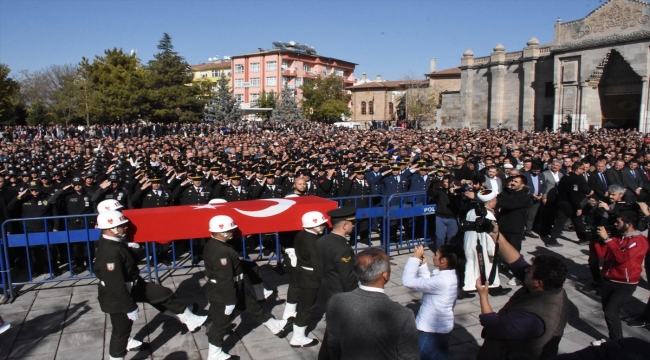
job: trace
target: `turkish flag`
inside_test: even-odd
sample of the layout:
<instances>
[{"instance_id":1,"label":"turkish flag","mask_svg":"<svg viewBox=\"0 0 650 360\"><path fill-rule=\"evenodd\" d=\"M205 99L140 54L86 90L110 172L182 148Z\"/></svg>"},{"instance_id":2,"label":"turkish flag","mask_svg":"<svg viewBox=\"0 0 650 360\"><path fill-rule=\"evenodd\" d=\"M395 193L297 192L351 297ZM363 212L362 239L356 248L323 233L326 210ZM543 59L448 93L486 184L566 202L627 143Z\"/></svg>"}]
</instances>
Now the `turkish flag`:
<instances>
[{"instance_id":1,"label":"turkish flag","mask_svg":"<svg viewBox=\"0 0 650 360\"><path fill-rule=\"evenodd\" d=\"M243 235L292 231L302 230L302 215L310 211L319 211L325 215L330 210L338 208L338 204L333 201L314 196L288 198L255 200L216 204L176 206L159 208L152 208L132 210L124 210L123 214L130 220L129 233L135 242L149 242L166 243L175 240L210 237L209 222L211 218L217 215L228 215L234 220Z\"/></svg>"}]
</instances>

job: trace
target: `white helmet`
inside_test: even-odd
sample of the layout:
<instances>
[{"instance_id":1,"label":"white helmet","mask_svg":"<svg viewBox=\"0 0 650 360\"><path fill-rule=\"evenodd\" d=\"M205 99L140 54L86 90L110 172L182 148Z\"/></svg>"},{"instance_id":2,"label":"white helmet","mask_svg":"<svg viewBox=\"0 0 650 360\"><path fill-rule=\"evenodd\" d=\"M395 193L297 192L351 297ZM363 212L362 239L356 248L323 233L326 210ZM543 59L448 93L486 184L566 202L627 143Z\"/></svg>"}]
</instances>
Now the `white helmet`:
<instances>
[{"instance_id":1,"label":"white helmet","mask_svg":"<svg viewBox=\"0 0 650 360\"><path fill-rule=\"evenodd\" d=\"M212 205L216 204L227 203L227 200L219 198L214 198L216 199L212 199L207 203L211 205Z\"/></svg>"},{"instance_id":2,"label":"white helmet","mask_svg":"<svg viewBox=\"0 0 650 360\"><path fill-rule=\"evenodd\" d=\"M224 215L219 215L212 218L209 223L209 231L213 233L222 233L237 228L237 226L232 218L228 216Z\"/></svg>"},{"instance_id":3,"label":"white helmet","mask_svg":"<svg viewBox=\"0 0 650 360\"><path fill-rule=\"evenodd\" d=\"M123 205L118 201L113 199L109 199L103 201L98 204L97 209L98 213L100 214L104 212L118 210L123 208Z\"/></svg>"},{"instance_id":4,"label":"white helmet","mask_svg":"<svg viewBox=\"0 0 650 360\"><path fill-rule=\"evenodd\" d=\"M129 221L121 212L112 210L114 211L107 211L100 213L97 217L97 225L99 229L111 229L128 222Z\"/></svg>"},{"instance_id":5,"label":"white helmet","mask_svg":"<svg viewBox=\"0 0 650 360\"><path fill-rule=\"evenodd\" d=\"M312 211L305 213L302 217L302 224L303 228L311 228L327 223L327 218L321 213L317 211Z\"/></svg>"}]
</instances>

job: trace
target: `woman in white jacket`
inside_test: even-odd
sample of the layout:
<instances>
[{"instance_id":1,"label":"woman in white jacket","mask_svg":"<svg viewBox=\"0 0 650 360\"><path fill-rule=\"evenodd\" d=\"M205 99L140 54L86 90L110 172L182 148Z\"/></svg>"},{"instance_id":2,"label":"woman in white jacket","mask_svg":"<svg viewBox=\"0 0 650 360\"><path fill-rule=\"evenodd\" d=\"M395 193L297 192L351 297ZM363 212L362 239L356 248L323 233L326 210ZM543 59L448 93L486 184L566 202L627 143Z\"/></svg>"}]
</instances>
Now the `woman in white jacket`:
<instances>
[{"instance_id":1,"label":"woman in white jacket","mask_svg":"<svg viewBox=\"0 0 650 360\"><path fill-rule=\"evenodd\" d=\"M421 360L444 360L448 358L449 337L454 325L454 315L453 311L459 290L460 279L464 277L465 258L463 249L459 246L443 245L436 252L433 259L433 263L436 269L430 273L424 254L424 249L421 245L415 248L414 256L408 260L405 266L402 278L403 285L409 288L423 293L422 303L416 319L416 325L419 332L419 343Z\"/></svg>"}]
</instances>

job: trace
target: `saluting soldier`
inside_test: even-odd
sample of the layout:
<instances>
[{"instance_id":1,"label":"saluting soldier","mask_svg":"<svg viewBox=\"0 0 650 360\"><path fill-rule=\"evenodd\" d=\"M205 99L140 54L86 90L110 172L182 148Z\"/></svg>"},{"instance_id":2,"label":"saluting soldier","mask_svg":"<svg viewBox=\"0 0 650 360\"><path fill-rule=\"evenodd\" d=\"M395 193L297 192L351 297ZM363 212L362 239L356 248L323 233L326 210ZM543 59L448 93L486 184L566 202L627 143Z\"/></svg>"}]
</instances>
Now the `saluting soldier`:
<instances>
[{"instance_id":1,"label":"saluting soldier","mask_svg":"<svg viewBox=\"0 0 650 360\"><path fill-rule=\"evenodd\" d=\"M66 213L69 215L76 215L91 214L95 213L95 208L91 201L91 195L85 189L83 180L79 177L73 177L71 185L73 192L65 198ZM86 263L89 263L92 258L93 246L90 247L91 251L90 260L87 254L87 244L83 242L75 242L72 247L75 266L73 270L76 273L80 273L86 270ZM91 217L81 217L68 219L68 230L76 230L90 228L94 228L95 224L95 216Z\"/></svg>"},{"instance_id":2,"label":"saluting soldier","mask_svg":"<svg viewBox=\"0 0 650 360\"><path fill-rule=\"evenodd\" d=\"M317 345L320 341L306 337L305 333L314 312L319 285L319 276L318 253L316 247L316 243L327 225L327 218L321 213L317 211L312 211L304 214L302 218L302 225L304 230L299 232L296 236L294 242L296 259L290 259L295 262L295 266L296 280L290 279L289 287L290 291L295 287L300 296L297 303L291 303L288 298L285 307L285 313L295 313L295 322L293 326L293 334L290 344L293 347L309 347Z\"/></svg>"},{"instance_id":3,"label":"saluting soldier","mask_svg":"<svg viewBox=\"0 0 650 360\"><path fill-rule=\"evenodd\" d=\"M275 177L273 172L269 172L264 175L265 179L264 185L260 194L257 198L261 199L278 198L282 198L282 187L275 184Z\"/></svg>"},{"instance_id":4,"label":"saluting soldier","mask_svg":"<svg viewBox=\"0 0 650 360\"><path fill-rule=\"evenodd\" d=\"M241 177L238 173L234 173L229 176L230 182L230 186L227 187L223 193L222 198L229 202L241 201L250 199L250 193L249 188L241 184Z\"/></svg>"},{"instance_id":5,"label":"saluting soldier","mask_svg":"<svg viewBox=\"0 0 650 360\"><path fill-rule=\"evenodd\" d=\"M199 173L194 173L185 180L173 191L172 196L173 199L178 199L181 205L200 205L207 204L211 198L212 188L203 185L203 176Z\"/></svg>"},{"instance_id":6,"label":"saluting soldier","mask_svg":"<svg viewBox=\"0 0 650 360\"><path fill-rule=\"evenodd\" d=\"M37 180L32 180L27 183L26 189L18 193L17 197L11 200L7 207L9 211L15 211L21 218L44 217L58 216L58 210L53 201L41 191L41 187ZM46 245L30 247L33 276L43 273L47 270L48 259ZM25 221L25 228L27 233L42 232L46 231L45 224L47 224L47 231L58 231L59 219L53 220L37 220ZM49 245L50 257L54 274L57 275L60 273L56 261L56 257L57 253L54 245ZM19 230L22 231L22 226Z\"/></svg>"},{"instance_id":7,"label":"saluting soldier","mask_svg":"<svg viewBox=\"0 0 650 360\"><path fill-rule=\"evenodd\" d=\"M162 179L157 175L152 175L152 177L146 180L141 187L137 188L132 197L132 203L135 208L151 208L166 207L170 206L172 198L171 193L162 187ZM171 266L172 264L169 257L171 246L169 242L165 244L155 244L158 258L158 260L166 266Z\"/></svg>"},{"instance_id":8,"label":"saluting soldier","mask_svg":"<svg viewBox=\"0 0 650 360\"><path fill-rule=\"evenodd\" d=\"M119 211L111 210L100 213L97 218L97 224L102 233L98 242L97 255L93 269L99 281L98 288L98 298L101 310L110 316L112 327L109 349L109 360L123 360L128 351L140 349L144 343L129 337L133 322L139 318L139 310L137 302L149 303L161 312L167 310L173 312L190 331L194 332L200 328L206 320L208 316L199 316L195 314L181 301L175 296L173 291L160 285L146 282L140 276L136 258L125 241L128 219Z\"/></svg>"},{"instance_id":9,"label":"saluting soldier","mask_svg":"<svg viewBox=\"0 0 650 360\"><path fill-rule=\"evenodd\" d=\"M317 306L322 309L326 309L326 304L332 296L338 293L352 291L358 287L358 281L353 272L354 260L354 254L350 246L348 245L346 237L354 231L355 214L357 209L353 207L346 207L329 211L326 215L330 216L333 227L331 232L317 240L316 246L318 254L318 271L320 278L320 284L317 297ZM318 357L320 359L329 359L329 348L327 342L327 332L325 332Z\"/></svg>"},{"instance_id":10,"label":"saluting soldier","mask_svg":"<svg viewBox=\"0 0 650 360\"><path fill-rule=\"evenodd\" d=\"M353 196L359 198L344 200L343 207L351 207L366 208L370 207L370 202L368 197L360 197L363 196L367 196L371 194L371 185L365 179L366 170L362 167L357 167L350 177L343 179L343 184L342 189L344 196ZM362 242L372 247L372 244L369 236L369 223L368 219L360 219L357 225L357 233Z\"/></svg>"},{"instance_id":11,"label":"saluting soldier","mask_svg":"<svg viewBox=\"0 0 650 360\"><path fill-rule=\"evenodd\" d=\"M209 223L210 239L206 244L204 251L206 282L206 296L210 304L210 310L212 321L208 334L209 349L208 354L208 360L239 359L239 356L227 354L223 350L223 337L229 332L235 309L247 312L253 319L267 327L272 333L281 338L285 337L293 321L275 319L271 313L264 311L256 300L251 297L245 289L243 280L244 268L244 262L240 257L238 251L227 242L233 238L233 231L238 227L231 217L223 215L219 215L212 218Z\"/></svg>"}]
</instances>

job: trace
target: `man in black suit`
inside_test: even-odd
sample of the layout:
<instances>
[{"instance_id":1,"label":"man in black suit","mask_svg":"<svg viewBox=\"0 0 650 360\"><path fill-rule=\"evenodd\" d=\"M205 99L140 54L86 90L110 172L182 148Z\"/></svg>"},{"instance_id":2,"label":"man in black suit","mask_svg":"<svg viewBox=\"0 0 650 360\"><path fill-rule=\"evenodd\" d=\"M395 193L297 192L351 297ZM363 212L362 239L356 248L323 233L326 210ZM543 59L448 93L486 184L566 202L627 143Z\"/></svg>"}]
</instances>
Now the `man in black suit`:
<instances>
[{"instance_id":1,"label":"man in black suit","mask_svg":"<svg viewBox=\"0 0 650 360\"><path fill-rule=\"evenodd\" d=\"M358 253L353 270L360 283L360 287L352 291L334 295L328 303L326 315L328 340L327 344L332 359L419 359L418 333L412 311L392 301L384 292L384 287L390 277L390 259L381 249L371 248Z\"/></svg>"},{"instance_id":2,"label":"man in black suit","mask_svg":"<svg viewBox=\"0 0 650 360\"><path fill-rule=\"evenodd\" d=\"M607 189L610 184L607 182L606 173L606 159L598 159L596 166L596 171L591 172L589 179L589 188L594 191L592 198L596 199L596 201L607 201L609 195Z\"/></svg>"},{"instance_id":3,"label":"man in black suit","mask_svg":"<svg viewBox=\"0 0 650 360\"><path fill-rule=\"evenodd\" d=\"M541 166L534 162L530 172L525 171L521 174L527 179L527 184L528 194L532 196L532 200L530 205L528 208L526 224L524 235L533 238L538 237L532 233L534 222L543 196L546 192L546 179L541 173Z\"/></svg>"},{"instance_id":4,"label":"man in black suit","mask_svg":"<svg viewBox=\"0 0 650 360\"><path fill-rule=\"evenodd\" d=\"M608 185L616 185L625 186L624 183L623 173L622 172L625 166L625 162L622 160L616 160L614 167L610 168L605 172Z\"/></svg>"},{"instance_id":5,"label":"man in black suit","mask_svg":"<svg viewBox=\"0 0 650 360\"><path fill-rule=\"evenodd\" d=\"M642 173L638 168L638 164L637 160L633 159L628 162L628 166L622 170L623 176L624 185L627 190L625 193L625 201L629 203L635 202L641 194L643 187L643 179L644 175Z\"/></svg>"}]
</instances>

